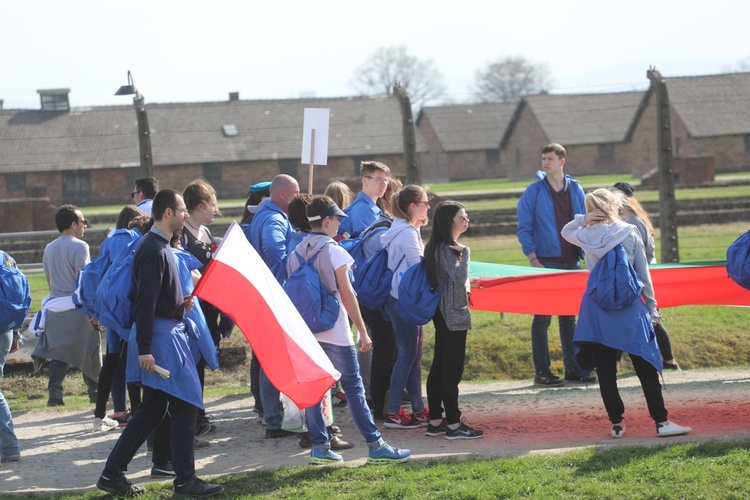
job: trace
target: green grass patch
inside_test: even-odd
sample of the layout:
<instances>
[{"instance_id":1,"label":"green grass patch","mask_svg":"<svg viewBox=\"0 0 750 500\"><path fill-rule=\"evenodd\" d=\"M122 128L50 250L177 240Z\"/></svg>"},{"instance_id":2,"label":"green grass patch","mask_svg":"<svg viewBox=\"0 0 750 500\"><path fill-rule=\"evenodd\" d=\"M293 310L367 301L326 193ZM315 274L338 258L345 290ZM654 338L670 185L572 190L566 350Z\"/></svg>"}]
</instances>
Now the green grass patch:
<instances>
[{"instance_id":1,"label":"green grass patch","mask_svg":"<svg viewBox=\"0 0 750 500\"><path fill-rule=\"evenodd\" d=\"M414 461L399 465L355 467L292 467L234 475L213 481L225 485L225 498L300 498L319 499L342 498L418 499L429 498L452 499L551 498L653 498L670 499L693 498L744 498L750 487L750 477L747 473L750 462L750 441L740 441L597 449L593 448L561 454L549 454L481 460L477 459ZM144 500L167 498L172 494L172 485L167 482L148 485ZM99 492L85 492L72 495L60 495L55 498L100 498Z\"/></svg>"}]
</instances>

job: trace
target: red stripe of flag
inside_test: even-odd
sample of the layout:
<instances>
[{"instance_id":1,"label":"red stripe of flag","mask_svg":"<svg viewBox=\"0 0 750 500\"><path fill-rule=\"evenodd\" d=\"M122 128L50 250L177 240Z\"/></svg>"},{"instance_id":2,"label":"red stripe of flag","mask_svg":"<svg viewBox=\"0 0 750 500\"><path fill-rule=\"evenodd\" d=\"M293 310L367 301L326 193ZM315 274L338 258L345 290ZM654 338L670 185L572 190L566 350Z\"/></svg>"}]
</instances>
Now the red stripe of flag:
<instances>
[{"instance_id":1,"label":"red stripe of flag","mask_svg":"<svg viewBox=\"0 0 750 500\"><path fill-rule=\"evenodd\" d=\"M285 394L300 408L317 404L340 376L331 363L290 300L244 235L238 224L234 222L230 227L193 293L216 306L234 321L246 337L269 379L275 387Z\"/></svg>"}]
</instances>

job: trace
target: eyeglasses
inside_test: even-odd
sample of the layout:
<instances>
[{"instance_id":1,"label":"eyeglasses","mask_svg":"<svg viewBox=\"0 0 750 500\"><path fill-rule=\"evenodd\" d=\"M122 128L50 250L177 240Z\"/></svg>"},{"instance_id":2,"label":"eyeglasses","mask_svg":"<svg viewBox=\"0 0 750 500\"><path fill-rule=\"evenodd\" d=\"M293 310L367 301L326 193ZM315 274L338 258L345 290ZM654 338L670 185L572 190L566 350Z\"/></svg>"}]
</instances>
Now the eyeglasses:
<instances>
[{"instance_id":1,"label":"eyeglasses","mask_svg":"<svg viewBox=\"0 0 750 500\"><path fill-rule=\"evenodd\" d=\"M89 225L89 221L86 219L76 221L80 224L84 224L83 225L87 226Z\"/></svg>"},{"instance_id":2,"label":"eyeglasses","mask_svg":"<svg viewBox=\"0 0 750 500\"><path fill-rule=\"evenodd\" d=\"M172 207L170 207L173 211L178 212L178 211L184 213L182 214L186 214L188 213L188 209L184 208L184 209Z\"/></svg>"},{"instance_id":3,"label":"eyeglasses","mask_svg":"<svg viewBox=\"0 0 750 500\"><path fill-rule=\"evenodd\" d=\"M135 195L141 191L134 191L130 193L131 199L134 199Z\"/></svg>"},{"instance_id":4,"label":"eyeglasses","mask_svg":"<svg viewBox=\"0 0 750 500\"><path fill-rule=\"evenodd\" d=\"M454 221L459 221L459 220L464 222L469 223L470 221L469 217L465 216L462 216L454 218Z\"/></svg>"},{"instance_id":5,"label":"eyeglasses","mask_svg":"<svg viewBox=\"0 0 750 500\"><path fill-rule=\"evenodd\" d=\"M389 183L389 178L370 176L364 176L364 178L372 180L374 180L379 183L386 185L390 184Z\"/></svg>"},{"instance_id":6,"label":"eyeglasses","mask_svg":"<svg viewBox=\"0 0 750 500\"><path fill-rule=\"evenodd\" d=\"M413 203L418 204L423 204L427 207L429 208L430 204L429 206L431 200L427 199L429 200L422 200L416 201Z\"/></svg>"}]
</instances>

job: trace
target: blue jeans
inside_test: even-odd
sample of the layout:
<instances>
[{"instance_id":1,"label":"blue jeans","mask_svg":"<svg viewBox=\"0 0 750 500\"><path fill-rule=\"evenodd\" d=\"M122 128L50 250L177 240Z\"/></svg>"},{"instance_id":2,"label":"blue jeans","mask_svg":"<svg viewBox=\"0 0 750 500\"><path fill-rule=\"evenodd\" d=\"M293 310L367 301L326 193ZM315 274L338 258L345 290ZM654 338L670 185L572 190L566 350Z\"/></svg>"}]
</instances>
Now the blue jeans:
<instances>
[{"instance_id":1,"label":"blue jeans","mask_svg":"<svg viewBox=\"0 0 750 500\"><path fill-rule=\"evenodd\" d=\"M259 380L260 390L260 395L267 429L276 430L281 428L283 416L283 409L280 400L280 394L278 389L276 389L267 377L261 365Z\"/></svg>"},{"instance_id":2,"label":"blue jeans","mask_svg":"<svg viewBox=\"0 0 750 500\"><path fill-rule=\"evenodd\" d=\"M405 387L410 397L412 411L416 413L424 411L424 403L422 398L421 365L423 350L423 327L410 325L403 321L397 311L395 298L388 296L385 305L385 310L391 320L396 344L397 355L391 378L390 391L387 412L391 414L397 413L401 407L401 397Z\"/></svg>"},{"instance_id":3,"label":"blue jeans","mask_svg":"<svg viewBox=\"0 0 750 500\"><path fill-rule=\"evenodd\" d=\"M531 327L532 356L536 374L539 374L549 369L551 364L548 341L548 330L551 320L551 316L541 315L534 315ZM576 367L574 359L575 349L573 342L573 338L576 325L576 316L559 316L558 321L564 367L566 371L575 371ZM560 262L550 261L540 258L539 262L546 268L571 270L580 268L579 261L569 262Z\"/></svg>"},{"instance_id":4,"label":"blue jeans","mask_svg":"<svg viewBox=\"0 0 750 500\"><path fill-rule=\"evenodd\" d=\"M21 452L20 450L17 438L15 434L10 410L6 400L2 392L0 390L0 450L3 455L15 455ZM13 338L13 333L11 329L5 332L0 332L0 379L3 375L3 370L7 355L9 353Z\"/></svg>"},{"instance_id":5,"label":"blue jeans","mask_svg":"<svg viewBox=\"0 0 750 500\"><path fill-rule=\"evenodd\" d=\"M341 374L340 382L343 390L346 395L347 405L353 420L355 424L367 443L375 443L380 439L381 435L374 421L366 403L364 386L359 371L359 365L357 359L357 349L353 346L339 346L327 343L321 342L320 345L334 366ZM322 414L322 404L307 409L305 413L307 426L313 448L329 449L329 438Z\"/></svg>"},{"instance_id":6,"label":"blue jeans","mask_svg":"<svg viewBox=\"0 0 750 500\"><path fill-rule=\"evenodd\" d=\"M176 474L175 483L184 483L195 476L194 455L194 445L198 408L182 400L162 391L143 385L143 400L123 431L108 458L103 472L107 477L115 479L123 475L134 456L153 429L164 419L168 408L171 421L171 461Z\"/></svg>"}]
</instances>

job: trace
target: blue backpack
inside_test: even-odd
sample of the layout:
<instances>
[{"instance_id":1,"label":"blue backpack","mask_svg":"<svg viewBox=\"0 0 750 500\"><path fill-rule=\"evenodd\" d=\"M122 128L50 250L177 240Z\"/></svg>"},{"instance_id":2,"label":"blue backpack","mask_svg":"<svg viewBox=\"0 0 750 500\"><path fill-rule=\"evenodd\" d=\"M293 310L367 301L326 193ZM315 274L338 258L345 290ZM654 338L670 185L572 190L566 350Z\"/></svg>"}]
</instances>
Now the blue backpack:
<instances>
[{"instance_id":1,"label":"blue backpack","mask_svg":"<svg viewBox=\"0 0 750 500\"><path fill-rule=\"evenodd\" d=\"M354 260L354 264L352 268L356 283L358 266L364 263L367 259L365 252L364 244L370 237L381 234L387 230L391 225L391 221L383 220L373 224L363 231L356 237L343 239L338 244L347 251Z\"/></svg>"},{"instance_id":2,"label":"blue backpack","mask_svg":"<svg viewBox=\"0 0 750 500\"><path fill-rule=\"evenodd\" d=\"M129 244L124 252L120 261L112 263L103 278L97 291L97 303L100 323L106 327L121 331L129 331L134 321L134 310L132 294L132 270L135 251L140 240L135 240Z\"/></svg>"},{"instance_id":3,"label":"blue backpack","mask_svg":"<svg viewBox=\"0 0 750 500\"><path fill-rule=\"evenodd\" d=\"M448 281L447 275L440 289L434 288L429 281L423 257L420 262L409 267L404 273L399 284L396 308L402 320L408 324L419 326L425 325L435 316L439 303Z\"/></svg>"},{"instance_id":4,"label":"blue backpack","mask_svg":"<svg viewBox=\"0 0 750 500\"><path fill-rule=\"evenodd\" d=\"M601 309L608 310L618 310L630 306L640 299L643 284L640 277L635 271L627 256L622 244L618 244L599 261L591 272L587 284L587 293L590 300Z\"/></svg>"},{"instance_id":5,"label":"blue backpack","mask_svg":"<svg viewBox=\"0 0 750 500\"><path fill-rule=\"evenodd\" d=\"M88 263L87 265L80 269L76 277L75 285L76 287L72 297L72 300L77 310L87 316L97 318L96 299L97 290L108 267L108 259L104 258L98 258Z\"/></svg>"},{"instance_id":6,"label":"blue backpack","mask_svg":"<svg viewBox=\"0 0 750 500\"><path fill-rule=\"evenodd\" d=\"M340 304L334 293L330 292L322 283L318 272L313 264L325 246L308 260L303 259L296 250L294 252L300 264L290 275L283 287L289 297L310 329L313 334L318 333L332 329L338 319L340 308Z\"/></svg>"},{"instance_id":7,"label":"blue backpack","mask_svg":"<svg viewBox=\"0 0 750 500\"><path fill-rule=\"evenodd\" d=\"M394 272L388 268L388 252L387 247L383 247L374 254L361 265L354 274L354 289L356 293L359 304L369 309L381 309L390 294L392 280ZM403 256L397 267L404 258Z\"/></svg>"},{"instance_id":8,"label":"blue backpack","mask_svg":"<svg viewBox=\"0 0 750 500\"><path fill-rule=\"evenodd\" d=\"M21 328L30 308L31 302L30 290L28 280L24 274L15 267L15 261L0 250L0 255L3 259L0 263L0 332Z\"/></svg>"},{"instance_id":9,"label":"blue backpack","mask_svg":"<svg viewBox=\"0 0 750 500\"><path fill-rule=\"evenodd\" d=\"M726 255L726 267L728 276L743 288L750 289L750 231L747 231L738 238L728 247Z\"/></svg>"}]
</instances>

